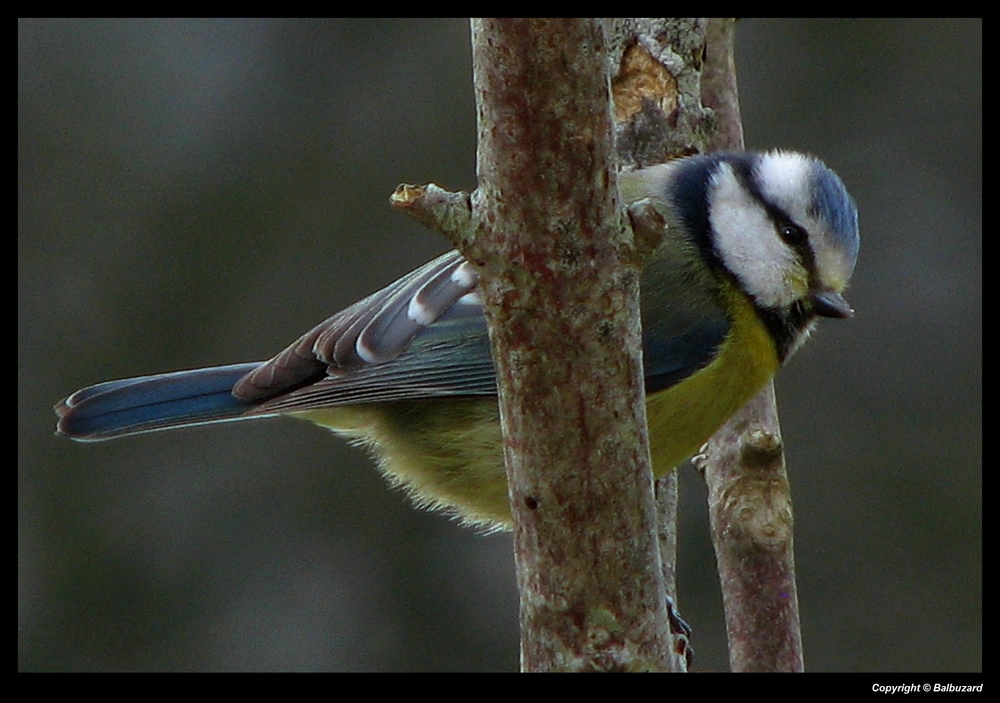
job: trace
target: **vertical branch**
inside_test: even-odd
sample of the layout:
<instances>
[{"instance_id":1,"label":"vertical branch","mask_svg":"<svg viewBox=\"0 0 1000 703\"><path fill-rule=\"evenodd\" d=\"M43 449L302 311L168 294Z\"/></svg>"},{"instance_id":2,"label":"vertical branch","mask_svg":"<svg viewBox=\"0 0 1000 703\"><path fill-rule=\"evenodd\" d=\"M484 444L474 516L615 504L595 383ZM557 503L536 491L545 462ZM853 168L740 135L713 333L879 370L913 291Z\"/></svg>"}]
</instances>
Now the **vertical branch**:
<instances>
[{"instance_id":1,"label":"vertical branch","mask_svg":"<svg viewBox=\"0 0 1000 703\"><path fill-rule=\"evenodd\" d=\"M708 20L706 30L706 48L701 87L702 103L714 113L714 126L709 139L709 151L740 150L744 149L743 129L739 103L735 59L735 20L731 18L713 18Z\"/></svg>"},{"instance_id":2,"label":"vertical branch","mask_svg":"<svg viewBox=\"0 0 1000 703\"><path fill-rule=\"evenodd\" d=\"M792 543L792 502L783 456L772 382L766 388L714 435L699 463L708 486L710 521L724 603L732 671L803 671L803 661ZM715 111L716 125L711 144L713 150L744 148L733 55L734 20L713 18L708 24L708 43L702 89L704 103Z\"/></svg>"},{"instance_id":3,"label":"vertical branch","mask_svg":"<svg viewBox=\"0 0 1000 703\"><path fill-rule=\"evenodd\" d=\"M706 151L711 133L711 113L702 106L702 57L705 52L706 20L697 18L629 18L614 20L611 25L611 70L616 126L616 146L621 163L635 168L665 162L678 157ZM674 603L679 603L677 592L677 508L679 501L677 473L671 472L656 481L655 488L658 521L657 530L665 589ZM687 668L687 641L682 635L677 635L673 668L681 671ZM650 431L671 432L670 427L658 427Z\"/></svg>"},{"instance_id":4,"label":"vertical branch","mask_svg":"<svg viewBox=\"0 0 1000 703\"><path fill-rule=\"evenodd\" d=\"M476 236L462 251L479 266L498 379L506 461L515 530L515 550L521 602L522 666L525 670L663 670L668 667L670 642L657 546L643 389L639 313L639 259L618 197L603 25L595 20L482 20L472 21L473 51L479 127L478 188L472 199Z\"/></svg>"},{"instance_id":5,"label":"vertical branch","mask_svg":"<svg viewBox=\"0 0 1000 703\"><path fill-rule=\"evenodd\" d=\"M711 121L701 103L701 61L705 51L705 19L613 20L605 27L593 20L474 20L472 30L479 131L479 189L472 195L446 193L435 187L402 187L393 197L394 204L448 235L479 269L497 372L522 606L522 667L527 670L685 670L684 648L672 653L664 599L675 590L676 480L669 476L656 485L660 511L654 508L643 392L638 287L641 260L649 253L650 235L626 227L616 184L617 165L638 167L705 150ZM609 98L608 72L614 97L613 121ZM669 555L661 566L659 543Z\"/></svg>"}]
</instances>

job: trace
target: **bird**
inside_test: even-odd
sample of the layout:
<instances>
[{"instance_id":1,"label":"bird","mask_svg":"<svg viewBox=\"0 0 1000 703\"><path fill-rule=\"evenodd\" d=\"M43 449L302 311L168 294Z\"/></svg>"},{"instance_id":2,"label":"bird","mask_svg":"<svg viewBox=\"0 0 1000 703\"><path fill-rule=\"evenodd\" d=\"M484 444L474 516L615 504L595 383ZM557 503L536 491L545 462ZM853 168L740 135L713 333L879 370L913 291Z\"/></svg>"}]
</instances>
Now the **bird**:
<instances>
[{"instance_id":1,"label":"bird","mask_svg":"<svg viewBox=\"0 0 1000 703\"><path fill-rule=\"evenodd\" d=\"M56 405L57 433L76 440L93 441L188 426L285 415L312 421L368 448L391 485L403 488L419 507L441 510L486 531L511 527L494 369L476 268L452 250L322 322L269 360L182 371L104 382L78 390ZM776 373L809 336L820 318L850 318L854 312L842 294L853 276L860 243L857 206L837 174L816 157L790 150L694 155L619 174L619 189L626 203L648 199L663 218L663 237L644 268L640 282L643 358L651 457L655 475L662 476L689 458Z\"/></svg>"}]
</instances>

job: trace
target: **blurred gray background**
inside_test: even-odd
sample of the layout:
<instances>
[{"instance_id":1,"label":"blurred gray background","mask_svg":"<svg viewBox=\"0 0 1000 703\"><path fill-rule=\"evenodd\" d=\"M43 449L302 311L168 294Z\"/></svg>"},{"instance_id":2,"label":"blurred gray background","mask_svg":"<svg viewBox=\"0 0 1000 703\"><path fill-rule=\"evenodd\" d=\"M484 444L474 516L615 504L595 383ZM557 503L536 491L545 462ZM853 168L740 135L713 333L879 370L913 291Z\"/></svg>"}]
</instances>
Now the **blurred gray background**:
<instances>
[{"instance_id":1,"label":"blurred gray background","mask_svg":"<svg viewBox=\"0 0 1000 703\"><path fill-rule=\"evenodd\" d=\"M437 182L449 188L474 188L475 123L466 21L27 21L18 22L18 658L20 670L515 670L518 662L518 609L509 536L480 536L437 515L412 510L399 492L387 490L368 458L317 427L288 420L220 426L84 446L53 436L52 403L82 385L123 376L266 358L319 321L447 248L442 239L389 209L386 199L398 182ZM779 146L814 152L840 173L861 208L863 245L850 300L859 313L851 323L826 324L779 378L778 392L796 508L796 552L807 669L828 671L982 670L981 287L982 26L980 21L836 21L746 20L738 28L739 76L747 143L753 149ZM698 670L727 670L720 600L699 480L684 466L679 602L694 628Z\"/></svg>"}]
</instances>

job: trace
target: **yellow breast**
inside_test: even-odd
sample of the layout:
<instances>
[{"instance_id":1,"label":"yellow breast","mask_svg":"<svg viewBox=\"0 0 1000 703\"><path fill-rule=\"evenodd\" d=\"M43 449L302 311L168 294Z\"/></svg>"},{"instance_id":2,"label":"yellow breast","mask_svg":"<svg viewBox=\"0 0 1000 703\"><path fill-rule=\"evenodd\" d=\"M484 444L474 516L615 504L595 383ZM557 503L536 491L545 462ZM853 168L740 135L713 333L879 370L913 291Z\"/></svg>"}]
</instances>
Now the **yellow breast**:
<instances>
[{"instance_id":1,"label":"yellow breast","mask_svg":"<svg viewBox=\"0 0 1000 703\"><path fill-rule=\"evenodd\" d=\"M760 320L748 298L730 285L723 292L728 299L727 309L732 314L730 330L716 358L708 365L677 385L647 396L647 410L653 466L657 476L663 475L696 453L715 431L750 400L778 370L779 364L774 341Z\"/></svg>"},{"instance_id":2,"label":"yellow breast","mask_svg":"<svg viewBox=\"0 0 1000 703\"><path fill-rule=\"evenodd\" d=\"M452 512L465 521L490 528L511 524L497 403L494 397L446 398L345 406L294 414L331 429L372 450L389 482L406 490L418 505ZM747 298L730 286L722 291L731 298L727 309L733 312L732 327L716 359L681 383L646 397L654 473L661 476L694 454L723 423L757 393L779 367L774 343Z\"/></svg>"}]
</instances>

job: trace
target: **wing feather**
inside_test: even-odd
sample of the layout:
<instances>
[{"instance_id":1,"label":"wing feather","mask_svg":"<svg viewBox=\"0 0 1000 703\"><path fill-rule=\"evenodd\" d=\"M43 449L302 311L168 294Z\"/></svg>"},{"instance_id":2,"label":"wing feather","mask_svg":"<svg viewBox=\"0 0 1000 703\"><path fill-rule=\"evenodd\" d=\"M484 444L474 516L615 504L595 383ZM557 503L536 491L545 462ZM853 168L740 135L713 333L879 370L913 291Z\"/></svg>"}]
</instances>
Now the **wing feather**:
<instances>
[{"instance_id":1,"label":"wing feather","mask_svg":"<svg viewBox=\"0 0 1000 703\"><path fill-rule=\"evenodd\" d=\"M261 403L252 412L270 413L313 409L330 405L453 395L488 395L497 392L482 303L476 291L478 276L472 266L452 250L319 324L269 361L256 368L237 383L232 392L238 398Z\"/></svg>"}]
</instances>

